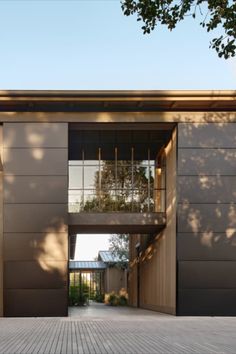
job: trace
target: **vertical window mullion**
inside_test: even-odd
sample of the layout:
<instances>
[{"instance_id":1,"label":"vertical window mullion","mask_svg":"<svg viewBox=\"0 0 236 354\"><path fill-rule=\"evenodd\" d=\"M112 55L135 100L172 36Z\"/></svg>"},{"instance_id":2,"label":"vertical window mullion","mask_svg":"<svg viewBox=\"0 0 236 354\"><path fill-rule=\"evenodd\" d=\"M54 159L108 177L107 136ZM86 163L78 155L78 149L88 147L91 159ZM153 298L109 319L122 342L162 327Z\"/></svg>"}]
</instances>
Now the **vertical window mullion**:
<instances>
[{"instance_id":1,"label":"vertical window mullion","mask_svg":"<svg viewBox=\"0 0 236 354\"><path fill-rule=\"evenodd\" d=\"M99 211L103 211L101 209L101 149L100 147L98 151L99 157L98 155L99 159L99 184L98 182L99 186L98 184L99 192Z\"/></svg>"},{"instance_id":2,"label":"vertical window mullion","mask_svg":"<svg viewBox=\"0 0 236 354\"><path fill-rule=\"evenodd\" d=\"M133 204L134 188L134 147L132 147L131 150L131 211L133 211Z\"/></svg>"},{"instance_id":3,"label":"vertical window mullion","mask_svg":"<svg viewBox=\"0 0 236 354\"><path fill-rule=\"evenodd\" d=\"M84 148L82 151L82 209L84 212Z\"/></svg>"},{"instance_id":4,"label":"vertical window mullion","mask_svg":"<svg viewBox=\"0 0 236 354\"><path fill-rule=\"evenodd\" d=\"M115 147L115 211L117 211L117 204L118 206L117 199L117 178L118 174L117 169L117 147Z\"/></svg>"},{"instance_id":5,"label":"vertical window mullion","mask_svg":"<svg viewBox=\"0 0 236 354\"><path fill-rule=\"evenodd\" d=\"M150 148L148 148L148 211L150 211L150 198L151 194L150 187Z\"/></svg>"}]
</instances>

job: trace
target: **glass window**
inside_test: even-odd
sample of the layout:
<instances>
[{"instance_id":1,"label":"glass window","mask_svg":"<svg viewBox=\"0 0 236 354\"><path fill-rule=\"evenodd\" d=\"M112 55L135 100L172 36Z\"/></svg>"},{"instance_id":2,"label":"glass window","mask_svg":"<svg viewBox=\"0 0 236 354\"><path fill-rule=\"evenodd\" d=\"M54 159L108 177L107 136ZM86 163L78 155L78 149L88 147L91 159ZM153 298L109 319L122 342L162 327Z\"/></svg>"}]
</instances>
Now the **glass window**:
<instances>
[{"instance_id":1,"label":"glass window","mask_svg":"<svg viewBox=\"0 0 236 354\"><path fill-rule=\"evenodd\" d=\"M75 188L82 189L83 187L83 183L82 185L83 177L83 167L81 166L69 166L69 189L77 189Z\"/></svg>"},{"instance_id":2,"label":"glass window","mask_svg":"<svg viewBox=\"0 0 236 354\"><path fill-rule=\"evenodd\" d=\"M83 211L98 211L100 210L99 195L96 191L92 190L84 190L84 198Z\"/></svg>"},{"instance_id":3,"label":"glass window","mask_svg":"<svg viewBox=\"0 0 236 354\"><path fill-rule=\"evenodd\" d=\"M142 131L96 131L88 132L84 131L82 145L82 160L69 161L69 197L70 211L120 211L135 212L158 211L163 210L165 198L165 173L164 158L158 155L161 145L155 146L153 142L150 140L150 136L155 137L156 132ZM77 142L75 140L72 145L76 146ZM75 152L69 156L77 155ZM158 159L158 167L155 165ZM160 134L158 139L161 139Z\"/></svg>"},{"instance_id":4,"label":"glass window","mask_svg":"<svg viewBox=\"0 0 236 354\"><path fill-rule=\"evenodd\" d=\"M84 189L95 189L99 187L98 185L99 183L99 166L84 166Z\"/></svg>"}]
</instances>

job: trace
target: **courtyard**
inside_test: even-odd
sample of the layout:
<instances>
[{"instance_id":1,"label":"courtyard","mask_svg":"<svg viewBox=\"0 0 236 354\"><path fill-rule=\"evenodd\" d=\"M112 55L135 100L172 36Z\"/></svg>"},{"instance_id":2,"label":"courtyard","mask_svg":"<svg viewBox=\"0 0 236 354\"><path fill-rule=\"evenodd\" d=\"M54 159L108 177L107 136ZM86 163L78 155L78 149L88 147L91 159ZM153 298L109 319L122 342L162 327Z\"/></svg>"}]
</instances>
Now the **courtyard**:
<instances>
[{"instance_id":1,"label":"courtyard","mask_svg":"<svg viewBox=\"0 0 236 354\"><path fill-rule=\"evenodd\" d=\"M121 353L130 354L139 353L187 353L235 353L236 343L236 318L232 317L176 317L140 309L111 307L93 303L87 307L69 309L69 317L41 318L0 318L0 353L5 354L22 353L38 353L51 354L58 353L67 354L78 353L85 354L90 353L99 354L112 353L116 354Z\"/></svg>"}]
</instances>

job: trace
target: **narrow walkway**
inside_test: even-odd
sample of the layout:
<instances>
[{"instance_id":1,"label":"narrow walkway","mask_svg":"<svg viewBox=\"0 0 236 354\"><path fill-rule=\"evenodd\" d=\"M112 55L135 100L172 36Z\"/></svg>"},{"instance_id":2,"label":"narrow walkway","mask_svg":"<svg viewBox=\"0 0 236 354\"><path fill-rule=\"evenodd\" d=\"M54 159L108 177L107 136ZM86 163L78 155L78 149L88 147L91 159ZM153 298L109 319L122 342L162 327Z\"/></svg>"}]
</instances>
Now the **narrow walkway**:
<instances>
[{"instance_id":1,"label":"narrow walkway","mask_svg":"<svg viewBox=\"0 0 236 354\"><path fill-rule=\"evenodd\" d=\"M164 354L180 354L197 353L201 354L224 353L236 353L236 318L202 317L178 317L163 315L151 311L139 310L127 308L114 308L99 304L84 308L70 309L70 316L66 318L0 318L0 354L32 354L36 353L47 354L132 354L153 354L157 353Z\"/></svg>"}]
</instances>

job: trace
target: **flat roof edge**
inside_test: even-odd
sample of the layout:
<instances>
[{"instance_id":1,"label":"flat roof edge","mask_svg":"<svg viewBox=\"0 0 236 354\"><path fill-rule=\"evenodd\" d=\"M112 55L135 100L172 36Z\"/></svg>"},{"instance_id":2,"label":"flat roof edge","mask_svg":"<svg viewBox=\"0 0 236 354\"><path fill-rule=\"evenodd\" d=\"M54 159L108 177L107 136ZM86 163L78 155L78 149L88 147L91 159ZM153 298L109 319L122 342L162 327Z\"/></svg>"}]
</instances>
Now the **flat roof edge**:
<instances>
[{"instance_id":1,"label":"flat roof edge","mask_svg":"<svg viewBox=\"0 0 236 354\"><path fill-rule=\"evenodd\" d=\"M9 98L18 98L22 97L35 98L60 98L58 99L67 98L104 98L109 97L126 98L147 97L158 98L167 97L171 98L175 97L186 98L197 97L195 98L230 97L234 97L236 100L236 90L0 90L0 97L5 99Z\"/></svg>"}]
</instances>

